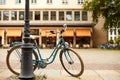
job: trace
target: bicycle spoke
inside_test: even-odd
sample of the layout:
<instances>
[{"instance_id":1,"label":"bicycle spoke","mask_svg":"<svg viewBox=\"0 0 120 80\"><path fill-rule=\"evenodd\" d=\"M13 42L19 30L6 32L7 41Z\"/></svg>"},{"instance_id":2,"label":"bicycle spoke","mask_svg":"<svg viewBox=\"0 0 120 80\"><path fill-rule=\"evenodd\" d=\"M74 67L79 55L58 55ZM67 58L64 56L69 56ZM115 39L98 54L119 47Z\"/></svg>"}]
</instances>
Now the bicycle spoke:
<instances>
[{"instance_id":1,"label":"bicycle spoke","mask_svg":"<svg viewBox=\"0 0 120 80\"><path fill-rule=\"evenodd\" d=\"M80 57L78 56L80 55L76 55L78 54L73 51L74 50L69 49L65 49L60 55L60 60L64 69L71 75L77 77L75 76L80 76L83 72L84 67L83 69L83 63Z\"/></svg>"},{"instance_id":2,"label":"bicycle spoke","mask_svg":"<svg viewBox=\"0 0 120 80\"><path fill-rule=\"evenodd\" d=\"M13 48L12 48L7 55L7 58L6 58L8 69L12 72L17 75L19 75L21 68L21 61L22 51L21 46L17 46ZM32 54L33 61L38 60L38 57L36 53L34 51ZM37 66L37 62L33 63L33 70L35 70Z\"/></svg>"}]
</instances>

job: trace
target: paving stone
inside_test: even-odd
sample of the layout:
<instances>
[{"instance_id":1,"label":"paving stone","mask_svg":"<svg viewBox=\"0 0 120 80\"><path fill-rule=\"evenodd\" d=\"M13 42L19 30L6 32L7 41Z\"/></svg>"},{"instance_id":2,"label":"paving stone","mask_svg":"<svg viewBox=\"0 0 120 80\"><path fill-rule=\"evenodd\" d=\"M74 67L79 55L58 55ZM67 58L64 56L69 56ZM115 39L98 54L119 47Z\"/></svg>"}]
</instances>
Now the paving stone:
<instances>
[{"instance_id":1,"label":"paving stone","mask_svg":"<svg viewBox=\"0 0 120 80\"><path fill-rule=\"evenodd\" d=\"M119 73L114 70L96 70L96 71L103 79L104 80L120 80L120 73Z\"/></svg>"},{"instance_id":2,"label":"paving stone","mask_svg":"<svg viewBox=\"0 0 120 80\"><path fill-rule=\"evenodd\" d=\"M83 74L84 75L82 75L80 80L103 80L99 75L98 76L94 70L85 70Z\"/></svg>"}]
</instances>

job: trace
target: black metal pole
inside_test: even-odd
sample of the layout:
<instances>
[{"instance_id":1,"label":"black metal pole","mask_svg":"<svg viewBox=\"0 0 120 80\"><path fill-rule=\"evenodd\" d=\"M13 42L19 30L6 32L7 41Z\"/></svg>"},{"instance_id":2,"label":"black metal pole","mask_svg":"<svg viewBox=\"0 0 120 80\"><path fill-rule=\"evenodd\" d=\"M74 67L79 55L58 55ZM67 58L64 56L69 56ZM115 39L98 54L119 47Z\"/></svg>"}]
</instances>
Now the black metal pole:
<instances>
[{"instance_id":1,"label":"black metal pole","mask_svg":"<svg viewBox=\"0 0 120 80\"><path fill-rule=\"evenodd\" d=\"M24 80L30 80L34 78L33 72L32 57L32 44L30 42L31 38L30 37L30 32L29 17L29 0L25 0L25 17L24 32L24 43L22 47L22 51L21 66L21 71L19 77L19 79Z\"/></svg>"}]
</instances>

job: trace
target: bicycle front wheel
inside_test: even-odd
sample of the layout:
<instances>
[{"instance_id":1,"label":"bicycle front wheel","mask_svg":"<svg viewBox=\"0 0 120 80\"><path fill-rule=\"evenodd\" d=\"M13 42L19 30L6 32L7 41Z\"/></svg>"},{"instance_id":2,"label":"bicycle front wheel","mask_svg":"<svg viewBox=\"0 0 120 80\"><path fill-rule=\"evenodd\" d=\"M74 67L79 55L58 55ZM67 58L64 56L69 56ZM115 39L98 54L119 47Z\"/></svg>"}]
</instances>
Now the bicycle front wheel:
<instances>
[{"instance_id":1,"label":"bicycle front wheel","mask_svg":"<svg viewBox=\"0 0 120 80\"><path fill-rule=\"evenodd\" d=\"M22 49L20 45L16 46L10 49L7 55L6 60L7 66L10 71L16 75L19 75L20 73L21 65L21 61ZM31 60L38 60L38 57L36 53L34 52L32 53L32 57L33 59ZM37 66L37 63L33 63L33 70L35 70ZM26 65L27 65L27 64L26 63Z\"/></svg>"},{"instance_id":2,"label":"bicycle front wheel","mask_svg":"<svg viewBox=\"0 0 120 80\"><path fill-rule=\"evenodd\" d=\"M81 58L76 52L71 49L65 49L61 51L60 54L60 60L62 65L66 72L70 74L70 75L74 77L78 77L81 76L84 70L84 67L83 62Z\"/></svg>"}]
</instances>

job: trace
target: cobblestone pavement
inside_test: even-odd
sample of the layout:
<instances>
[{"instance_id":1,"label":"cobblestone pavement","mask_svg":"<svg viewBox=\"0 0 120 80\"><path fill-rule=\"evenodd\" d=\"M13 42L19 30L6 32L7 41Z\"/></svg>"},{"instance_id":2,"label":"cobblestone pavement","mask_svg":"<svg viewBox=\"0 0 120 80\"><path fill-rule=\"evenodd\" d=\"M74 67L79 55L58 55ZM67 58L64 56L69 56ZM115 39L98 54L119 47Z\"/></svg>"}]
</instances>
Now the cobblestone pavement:
<instances>
[{"instance_id":1,"label":"cobblestone pavement","mask_svg":"<svg viewBox=\"0 0 120 80\"><path fill-rule=\"evenodd\" d=\"M59 59L59 55L57 55L57 57L54 62L53 64L48 65L48 67L44 69L37 70L36 69L35 74L39 75L40 74L45 74L49 77L48 78L47 80L120 80L120 50L109 50L93 49L74 49L81 57L82 58L85 65L85 70L82 76L80 77L82 78L75 78L68 75L63 69L60 63ZM9 71L6 65L6 59L7 49L0 49L0 80L15 80L13 79L9 79L12 78L13 74ZM41 52L42 56L46 58L49 57L50 53L51 51L52 53L52 49L41 49Z\"/></svg>"}]
</instances>

